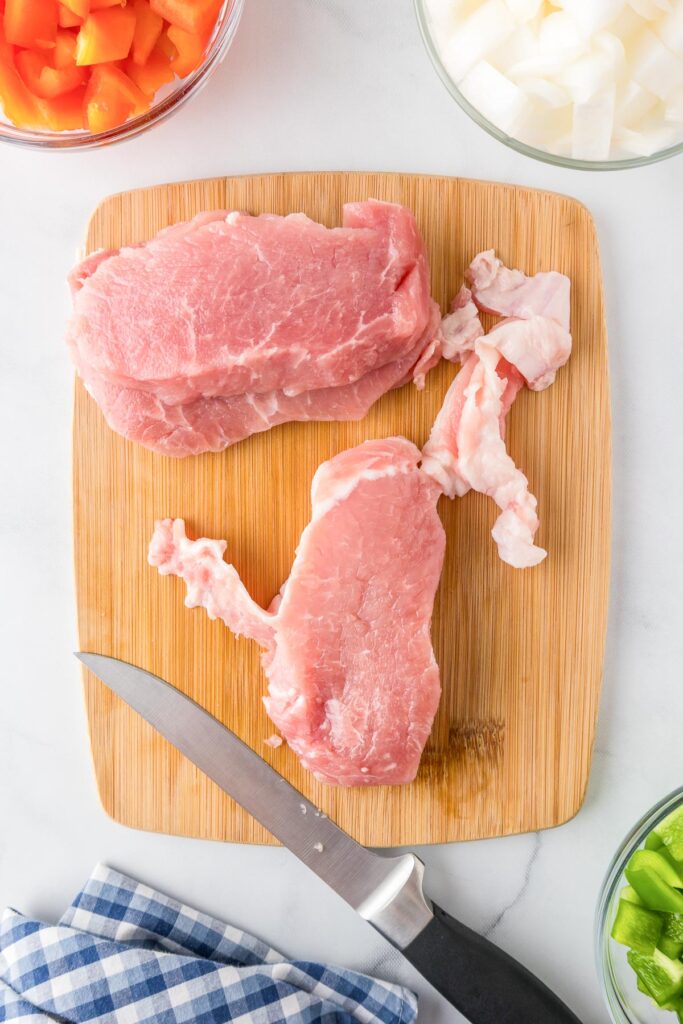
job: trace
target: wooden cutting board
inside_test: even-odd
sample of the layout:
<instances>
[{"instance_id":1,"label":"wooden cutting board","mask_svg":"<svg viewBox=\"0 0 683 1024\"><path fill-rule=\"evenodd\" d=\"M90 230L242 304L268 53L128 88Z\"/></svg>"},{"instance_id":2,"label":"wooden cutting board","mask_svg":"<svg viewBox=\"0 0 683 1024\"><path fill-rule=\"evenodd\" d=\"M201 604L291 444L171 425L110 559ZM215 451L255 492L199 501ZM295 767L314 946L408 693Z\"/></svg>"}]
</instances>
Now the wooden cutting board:
<instances>
[{"instance_id":1,"label":"wooden cutting board","mask_svg":"<svg viewBox=\"0 0 683 1024\"><path fill-rule=\"evenodd\" d=\"M382 398L362 423L286 424L222 452L177 460L153 454L114 435L79 382L76 386L74 436L75 554L81 649L117 656L160 674L216 715L361 843L378 846L462 840L535 830L563 823L580 808L589 772L602 670L607 607L610 536L610 421L606 335L598 247L594 224L586 208L570 198L518 187L458 179L374 173L295 173L197 181L144 189L108 198L96 209L88 228L85 251L143 241L173 222L213 207L282 214L299 210L330 226L340 223L343 202L373 197L404 203L414 211L430 254L433 293L445 311L473 255L494 246L507 265L528 271L556 269L571 276L574 353L552 388L542 393L521 392L508 418L509 449L539 498L539 542L550 554L540 567L519 572L501 563L489 533L497 512L491 501L475 494L438 506L447 532L447 554L433 619L433 639L444 688L441 704L417 779L411 786L342 790L317 783L285 745L275 751L263 743L274 731L261 703L265 685L256 643L233 637L225 626L183 606L184 585L176 578L161 578L145 561L155 518L185 517L189 533L227 539L229 557L257 600L267 605L288 574L299 535L310 517L309 486L318 463L363 440L401 433L422 446L456 369L445 361L431 373L423 393L409 385ZM94 763L102 804L111 817L134 828L241 842L273 842L266 832L97 680L85 673L85 692Z\"/></svg>"}]
</instances>

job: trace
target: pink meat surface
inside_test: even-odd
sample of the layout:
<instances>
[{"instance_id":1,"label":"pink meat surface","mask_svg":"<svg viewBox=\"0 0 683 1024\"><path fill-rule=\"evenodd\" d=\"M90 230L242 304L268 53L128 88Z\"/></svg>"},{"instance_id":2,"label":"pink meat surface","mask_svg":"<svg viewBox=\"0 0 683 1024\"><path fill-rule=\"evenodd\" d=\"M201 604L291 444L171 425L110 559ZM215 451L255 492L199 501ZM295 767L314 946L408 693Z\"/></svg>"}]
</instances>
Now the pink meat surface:
<instances>
[{"instance_id":1,"label":"pink meat surface","mask_svg":"<svg viewBox=\"0 0 683 1024\"><path fill-rule=\"evenodd\" d=\"M165 455L178 457L210 451L217 452L251 435L290 421L325 421L361 419L384 393L405 383L410 377L415 361L416 352L394 363L388 363L345 386L312 390L291 396L281 391L261 394L245 394L227 398L217 397L200 398L181 405L168 405L147 392L113 385L96 376L85 385L102 410L110 427L128 439Z\"/></svg>"},{"instance_id":2,"label":"pink meat surface","mask_svg":"<svg viewBox=\"0 0 683 1024\"><path fill-rule=\"evenodd\" d=\"M407 783L414 779L440 697L439 675L430 640L432 605L444 557L445 535L435 507L440 491L431 477L419 469L420 451L403 437L365 443L341 453L319 467L312 485L312 518L301 537L290 577L266 612L251 599L233 567L223 561L224 541L188 540L182 520L158 522L149 549L149 562L165 574L176 574L186 581L188 607L203 606L212 618L221 618L233 631L254 638L265 648L263 663L270 687L265 702L269 715L306 767L323 781L346 786Z\"/></svg>"},{"instance_id":3,"label":"pink meat surface","mask_svg":"<svg viewBox=\"0 0 683 1024\"><path fill-rule=\"evenodd\" d=\"M215 211L169 228L147 243L93 256L72 272L73 308L67 338L77 369L87 382L92 376L113 385L145 391L167 404L180 405L195 399L281 391L291 396L307 391L348 385L387 363L394 363L416 349L421 340L430 345L434 307L429 292L429 270L425 249L412 213L402 206L370 200L344 206L343 227L329 229L298 213L286 217Z\"/></svg>"},{"instance_id":4,"label":"pink meat surface","mask_svg":"<svg viewBox=\"0 0 683 1024\"><path fill-rule=\"evenodd\" d=\"M462 361L462 367L451 386L423 451L422 469L433 477L447 497L463 496L470 488L490 496L502 510L491 532L502 560L517 568L531 567L544 559L547 553L532 543L539 524L536 499L530 492L527 478L515 465L505 447L505 416L523 384L537 391L549 386L570 355L569 312L570 281L564 275L553 273L537 274L533 279L504 267L491 251L475 257L466 275L473 289L462 288L442 326L444 356ZM497 314L509 314L485 336L473 311L478 307Z\"/></svg>"}]
</instances>

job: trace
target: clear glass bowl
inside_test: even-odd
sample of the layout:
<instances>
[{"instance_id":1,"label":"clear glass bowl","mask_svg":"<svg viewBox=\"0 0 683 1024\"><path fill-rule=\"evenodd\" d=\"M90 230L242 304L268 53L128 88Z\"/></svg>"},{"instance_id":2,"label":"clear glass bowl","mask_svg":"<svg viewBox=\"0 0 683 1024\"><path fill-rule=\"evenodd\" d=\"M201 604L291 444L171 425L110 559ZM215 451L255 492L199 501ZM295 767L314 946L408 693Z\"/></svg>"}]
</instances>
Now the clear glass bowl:
<instances>
[{"instance_id":1,"label":"clear glass bowl","mask_svg":"<svg viewBox=\"0 0 683 1024\"><path fill-rule=\"evenodd\" d=\"M244 0L226 0L219 15L202 64L186 78L177 80L160 91L149 110L108 131L94 134L84 130L56 131L23 129L14 126L0 115L0 140L29 148L44 149L84 149L104 146L134 137L167 118L188 100L202 89L224 58L231 45L243 10Z\"/></svg>"},{"instance_id":2,"label":"clear glass bowl","mask_svg":"<svg viewBox=\"0 0 683 1024\"><path fill-rule=\"evenodd\" d=\"M670 794L649 810L627 835L620 846L609 868L602 887L596 915L596 952L598 972L602 983L603 994L612 1019L617 1024L676 1024L676 1014L658 1008L643 994L637 990L636 976L626 959L626 948L613 940L610 935L619 900L619 893L622 887L628 884L624 876L624 870L630 857L643 843L654 827L675 809L683 804L683 786Z\"/></svg>"},{"instance_id":3,"label":"clear glass bowl","mask_svg":"<svg viewBox=\"0 0 683 1024\"><path fill-rule=\"evenodd\" d=\"M546 163L568 168L603 171L625 169L643 166L663 160L683 152L683 141L648 156L600 161L581 160L552 153L527 144L503 132L471 105L450 77L442 62L430 30L428 14L426 8L426 0L414 0L415 10L420 30L425 46L437 73L451 95L472 120L495 138L509 147L525 155Z\"/></svg>"}]
</instances>

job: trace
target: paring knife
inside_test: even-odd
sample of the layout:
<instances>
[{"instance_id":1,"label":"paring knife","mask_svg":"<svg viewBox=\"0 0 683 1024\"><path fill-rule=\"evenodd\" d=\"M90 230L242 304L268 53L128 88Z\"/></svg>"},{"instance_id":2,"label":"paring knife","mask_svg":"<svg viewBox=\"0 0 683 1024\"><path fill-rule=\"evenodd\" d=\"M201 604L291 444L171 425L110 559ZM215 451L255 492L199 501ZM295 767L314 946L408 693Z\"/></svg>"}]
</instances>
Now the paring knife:
<instances>
[{"instance_id":1,"label":"paring knife","mask_svg":"<svg viewBox=\"0 0 683 1024\"><path fill-rule=\"evenodd\" d=\"M542 982L510 956L436 906L422 892L424 865L414 854L388 857L377 854L359 845L313 805L247 745L200 706L159 677L122 661L97 654L79 653L79 660L247 811L391 942L444 997L474 1024L580 1024L578 1018Z\"/></svg>"}]
</instances>

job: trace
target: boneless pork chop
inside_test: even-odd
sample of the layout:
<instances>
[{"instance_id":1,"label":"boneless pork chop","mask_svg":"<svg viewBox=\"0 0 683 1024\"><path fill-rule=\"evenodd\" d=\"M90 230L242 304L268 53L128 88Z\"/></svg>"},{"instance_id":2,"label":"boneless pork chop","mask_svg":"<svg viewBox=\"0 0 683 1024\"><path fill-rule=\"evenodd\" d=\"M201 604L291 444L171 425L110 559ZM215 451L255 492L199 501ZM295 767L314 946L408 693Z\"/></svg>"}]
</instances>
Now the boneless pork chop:
<instances>
[{"instance_id":1,"label":"boneless pork chop","mask_svg":"<svg viewBox=\"0 0 683 1024\"><path fill-rule=\"evenodd\" d=\"M140 442L175 455L186 454L176 426L186 420L187 453L202 450L202 438L211 438L210 451L249 434L272 406L274 424L289 418L326 418L321 392L348 387L373 374L360 388L365 398L348 391L334 396L335 418L357 418L381 392L404 382L413 367L419 384L438 357L438 310L430 296L428 259L412 213L399 205L370 200L345 205L342 227L329 229L298 213L285 217L214 211L166 229L144 244L92 255L72 272L73 310L66 337L77 369L113 428ZM245 424L239 429L233 420L244 410ZM316 393L310 402L292 401L309 393ZM227 413L222 401L235 400Z\"/></svg>"},{"instance_id":2,"label":"boneless pork chop","mask_svg":"<svg viewBox=\"0 0 683 1024\"><path fill-rule=\"evenodd\" d=\"M249 393L227 397L215 396L197 399L178 405L166 403L148 392L111 384L96 375L90 376L86 386L105 414L110 427L127 438L165 455L180 457L209 451L217 452L254 434L286 422L301 421L337 421L362 419L377 400L388 391L407 382L418 369L415 359L420 359L420 376L440 357L436 349L439 337L437 313L434 324L435 338L429 351L423 352L421 343L404 358L383 365L346 385L316 389L290 394L282 390L260 393Z\"/></svg>"},{"instance_id":3,"label":"boneless pork chop","mask_svg":"<svg viewBox=\"0 0 683 1024\"><path fill-rule=\"evenodd\" d=\"M419 467L421 452L403 437L362 443L320 465L312 484L312 518L301 537L289 578L267 612L251 599L234 568L223 560L225 541L187 539L182 519L157 522L148 560L163 574L173 573L185 579L188 607L204 606L211 618L221 618L232 631L252 638L264 647L263 664L269 683L266 710L304 765L323 781L347 786L409 782L414 778L440 696L439 674L430 639L432 607L444 556L445 534L436 510L439 488Z\"/></svg>"}]
</instances>

